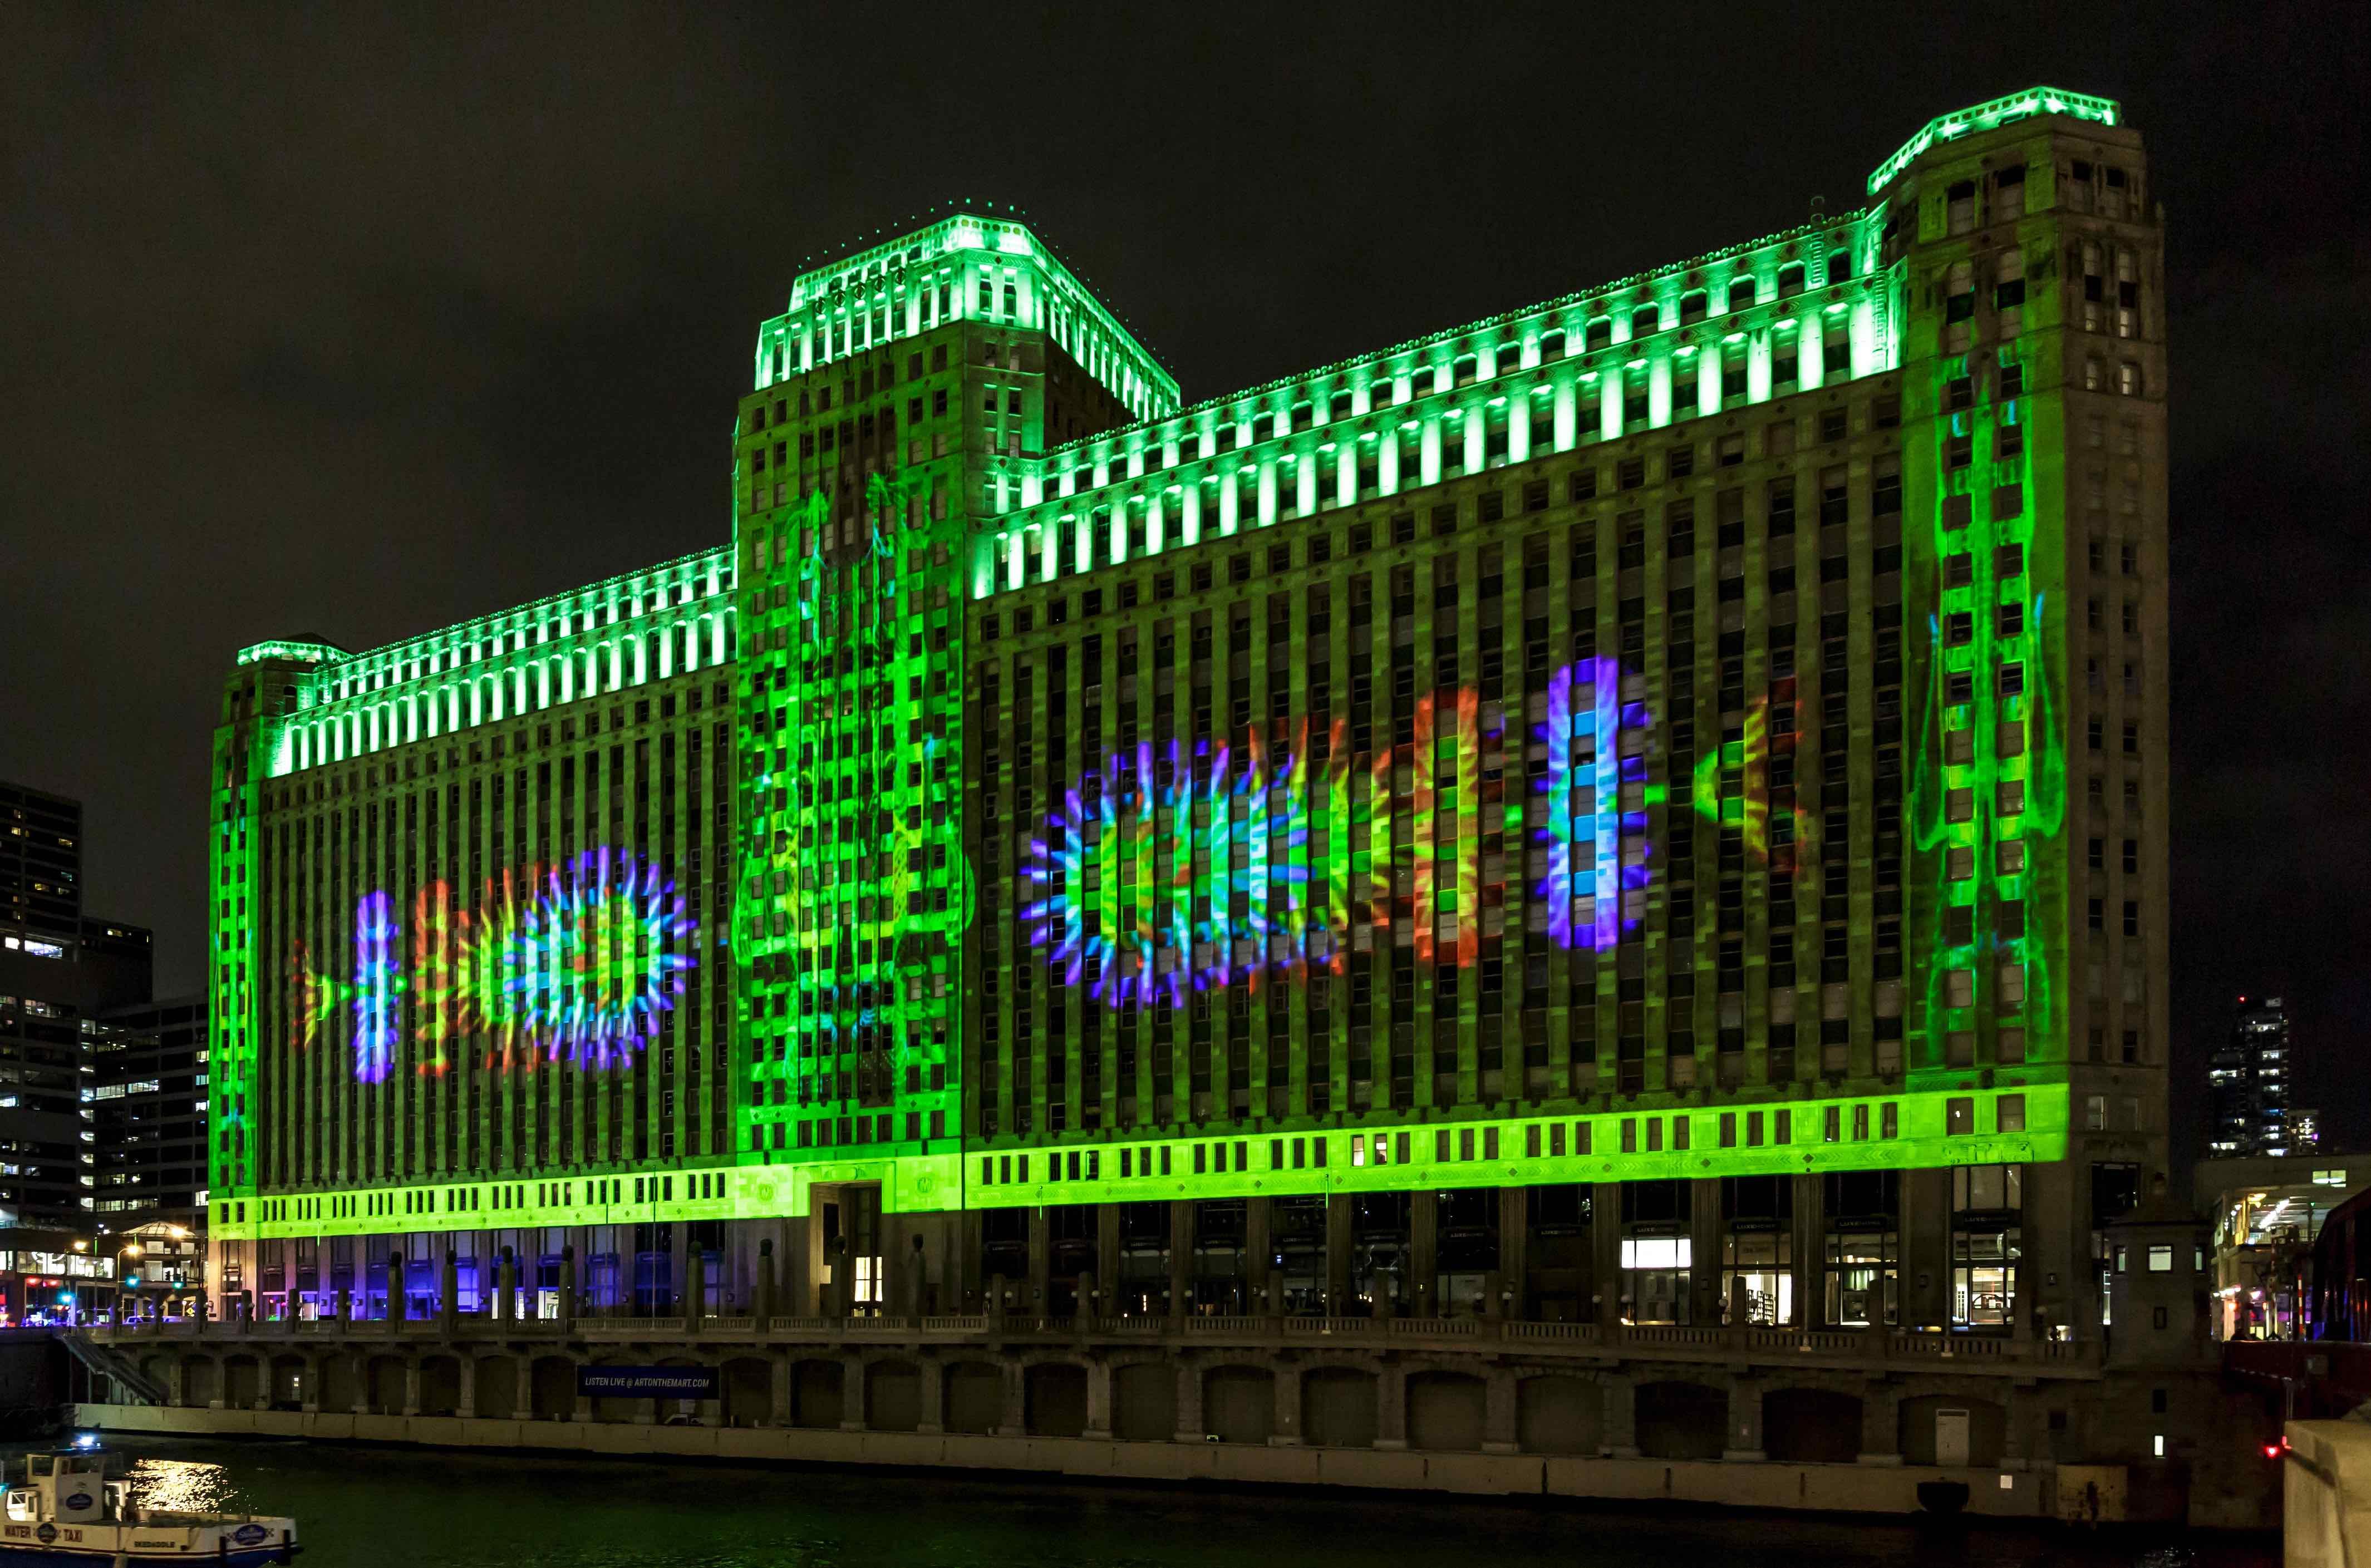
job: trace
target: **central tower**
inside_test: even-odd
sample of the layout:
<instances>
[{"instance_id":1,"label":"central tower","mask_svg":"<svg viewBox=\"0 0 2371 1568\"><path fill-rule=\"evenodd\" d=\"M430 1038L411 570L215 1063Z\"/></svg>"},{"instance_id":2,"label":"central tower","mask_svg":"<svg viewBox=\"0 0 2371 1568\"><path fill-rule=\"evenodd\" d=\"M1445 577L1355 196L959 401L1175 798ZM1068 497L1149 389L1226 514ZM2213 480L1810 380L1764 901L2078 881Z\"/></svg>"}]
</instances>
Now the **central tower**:
<instances>
[{"instance_id":1,"label":"central tower","mask_svg":"<svg viewBox=\"0 0 2371 1568\"><path fill-rule=\"evenodd\" d=\"M1023 225L965 210L920 230L798 277L786 312L760 329L752 390L739 407L734 482L740 589L741 873L734 946L746 1029L740 1147L793 1165L792 1209L815 1182L908 1182L889 1205L904 1212L957 1206L963 932L973 894L961 847L965 573L975 525L1018 502L1021 476L1049 446L1177 409L1176 383Z\"/></svg>"}]
</instances>

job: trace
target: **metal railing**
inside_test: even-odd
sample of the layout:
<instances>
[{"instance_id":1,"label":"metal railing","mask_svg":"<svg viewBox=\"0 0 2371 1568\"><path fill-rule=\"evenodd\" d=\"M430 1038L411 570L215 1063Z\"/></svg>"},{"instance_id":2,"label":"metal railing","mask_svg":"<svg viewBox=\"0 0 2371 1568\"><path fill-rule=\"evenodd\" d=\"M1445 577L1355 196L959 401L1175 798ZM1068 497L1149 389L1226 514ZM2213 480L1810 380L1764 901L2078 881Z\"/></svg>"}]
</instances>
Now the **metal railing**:
<instances>
[{"instance_id":1,"label":"metal railing","mask_svg":"<svg viewBox=\"0 0 2371 1568\"><path fill-rule=\"evenodd\" d=\"M101 1327L82 1332L94 1343L129 1347L156 1343L305 1341L320 1348L344 1338L359 1343L443 1338L463 1343L667 1341L865 1346L946 1341L1054 1340L1083 1346L1102 1342L1282 1346L1333 1342L1347 1347L1477 1353L1494 1344L1518 1346L1526 1357L1893 1366L1954 1365L1963 1370L2016 1375L2044 1365L2056 1376L2096 1376L2104 1351L2099 1343L1887 1330L1632 1324L1476 1318L1229 1315L1056 1317L973 1313L840 1318L806 1315L686 1317L627 1316L515 1320L475 1315L357 1321L247 1322L226 1320Z\"/></svg>"}]
</instances>

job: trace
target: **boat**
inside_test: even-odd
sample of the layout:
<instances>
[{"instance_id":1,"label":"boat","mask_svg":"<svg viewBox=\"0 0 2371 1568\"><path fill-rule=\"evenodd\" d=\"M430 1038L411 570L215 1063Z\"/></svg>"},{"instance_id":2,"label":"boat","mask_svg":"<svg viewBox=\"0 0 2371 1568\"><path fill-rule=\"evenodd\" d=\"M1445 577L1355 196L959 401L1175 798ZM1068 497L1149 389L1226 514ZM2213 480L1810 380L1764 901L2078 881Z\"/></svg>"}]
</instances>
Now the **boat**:
<instances>
[{"instance_id":1,"label":"boat","mask_svg":"<svg viewBox=\"0 0 2371 1568\"><path fill-rule=\"evenodd\" d=\"M265 1564L292 1562L299 1550L295 1521L288 1517L174 1511L148 1507L133 1501L131 1482L107 1478L107 1456L95 1448L77 1447L26 1456L26 1480L7 1486L0 1528L0 1568L119 1568L202 1560L221 1568L260 1568Z\"/></svg>"}]
</instances>

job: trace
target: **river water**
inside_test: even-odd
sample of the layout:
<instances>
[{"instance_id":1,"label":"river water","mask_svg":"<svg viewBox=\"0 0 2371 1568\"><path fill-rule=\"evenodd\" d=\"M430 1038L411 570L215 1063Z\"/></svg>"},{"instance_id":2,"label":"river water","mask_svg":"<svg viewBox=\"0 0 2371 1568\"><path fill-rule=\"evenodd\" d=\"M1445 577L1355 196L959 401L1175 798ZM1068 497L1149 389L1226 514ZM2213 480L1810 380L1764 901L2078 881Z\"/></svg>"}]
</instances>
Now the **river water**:
<instances>
[{"instance_id":1,"label":"river water","mask_svg":"<svg viewBox=\"0 0 2371 1568\"><path fill-rule=\"evenodd\" d=\"M1979 1525L1939 1528L1841 1519L1440 1499L1081 1485L860 1471L581 1460L263 1442L128 1440L112 1445L130 1458L135 1488L156 1505L238 1509L295 1516L309 1568L2275 1568L2280 1553L2270 1539L2134 1539Z\"/></svg>"}]
</instances>

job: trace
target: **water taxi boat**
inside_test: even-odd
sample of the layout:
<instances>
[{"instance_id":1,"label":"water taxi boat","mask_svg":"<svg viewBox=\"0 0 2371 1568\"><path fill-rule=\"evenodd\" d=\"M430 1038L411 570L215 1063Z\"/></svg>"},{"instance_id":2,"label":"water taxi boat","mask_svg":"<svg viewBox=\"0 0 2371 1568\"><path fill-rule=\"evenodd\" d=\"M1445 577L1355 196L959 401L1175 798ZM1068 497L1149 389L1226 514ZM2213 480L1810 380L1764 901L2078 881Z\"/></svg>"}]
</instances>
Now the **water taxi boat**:
<instances>
[{"instance_id":1,"label":"water taxi boat","mask_svg":"<svg viewBox=\"0 0 2371 1568\"><path fill-rule=\"evenodd\" d=\"M26 1481L7 1486L0 1528L0 1568L121 1568L202 1561L221 1568L260 1568L264 1564L291 1562L299 1550L293 1518L182 1512L147 1507L133 1502L129 1481L107 1479L105 1455L87 1448L28 1455Z\"/></svg>"}]
</instances>

